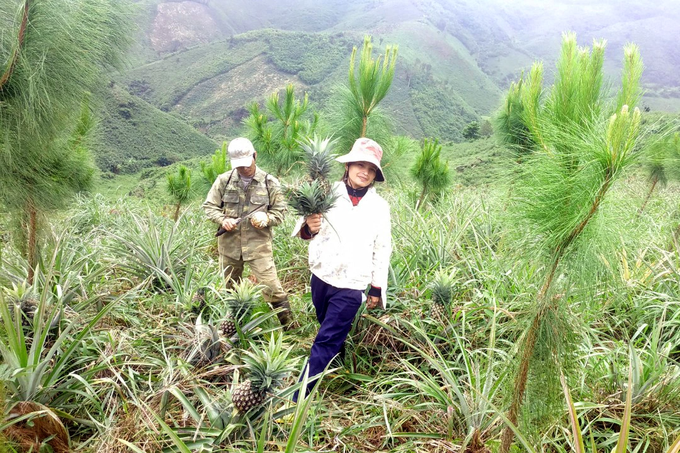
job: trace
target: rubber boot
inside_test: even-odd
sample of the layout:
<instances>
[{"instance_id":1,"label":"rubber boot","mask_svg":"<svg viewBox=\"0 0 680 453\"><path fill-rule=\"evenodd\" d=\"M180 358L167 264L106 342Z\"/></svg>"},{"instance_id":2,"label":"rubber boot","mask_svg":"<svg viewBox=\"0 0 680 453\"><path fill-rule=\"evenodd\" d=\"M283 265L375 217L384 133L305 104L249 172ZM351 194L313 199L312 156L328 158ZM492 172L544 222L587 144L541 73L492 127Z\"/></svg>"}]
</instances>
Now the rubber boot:
<instances>
[{"instance_id":1,"label":"rubber boot","mask_svg":"<svg viewBox=\"0 0 680 453\"><path fill-rule=\"evenodd\" d=\"M290 330L292 327L293 319L291 310L290 305L287 299L279 301L272 301L271 304L273 309L284 309L276 313L278 318L284 330Z\"/></svg>"}]
</instances>

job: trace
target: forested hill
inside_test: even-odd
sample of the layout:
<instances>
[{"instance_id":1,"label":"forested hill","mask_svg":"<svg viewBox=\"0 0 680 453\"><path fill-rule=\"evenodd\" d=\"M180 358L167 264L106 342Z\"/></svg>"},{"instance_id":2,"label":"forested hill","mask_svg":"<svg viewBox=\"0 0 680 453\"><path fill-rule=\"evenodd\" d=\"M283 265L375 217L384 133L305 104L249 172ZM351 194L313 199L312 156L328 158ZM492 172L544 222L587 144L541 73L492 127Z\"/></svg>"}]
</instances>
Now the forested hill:
<instances>
[{"instance_id":1,"label":"forested hill","mask_svg":"<svg viewBox=\"0 0 680 453\"><path fill-rule=\"evenodd\" d=\"M245 104L262 99L293 82L298 93L307 92L315 110L328 111L334 86L345 81L351 48L360 47L364 34L371 34L378 53L388 44L399 44L399 56L394 84L383 105L395 123L395 132L416 137L431 136L446 142L462 141L461 130L469 123L491 114L497 107L506 87L535 61L544 59L549 80L563 31L575 30L581 45L590 45L595 38L605 38L608 43L606 66L608 73L619 74L623 45L630 40L639 44L646 68L642 83L647 93L642 104L653 110L680 111L680 53L673 38L680 35L680 8L675 1L663 0L651 4L638 0L627 1L624 8L617 0L594 2L577 0L556 2L524 0L514 2L458 0L262 0L249 2L230 0L174 1L138 0L140 37L132 52L130 70L117 78L115 86L147 102L149 106L171 114L171 118L192 125L196 130L217 142L237 134L246 113ZM135 121L135 111L113 108L106 114L113 123ZM161 145L176 159L202 154L204 150L174 149L175 142ZM146 162L153 162L158 151L148 147ZM107 137L115 147L116 137Z\"/></svg>"}]
</instances>

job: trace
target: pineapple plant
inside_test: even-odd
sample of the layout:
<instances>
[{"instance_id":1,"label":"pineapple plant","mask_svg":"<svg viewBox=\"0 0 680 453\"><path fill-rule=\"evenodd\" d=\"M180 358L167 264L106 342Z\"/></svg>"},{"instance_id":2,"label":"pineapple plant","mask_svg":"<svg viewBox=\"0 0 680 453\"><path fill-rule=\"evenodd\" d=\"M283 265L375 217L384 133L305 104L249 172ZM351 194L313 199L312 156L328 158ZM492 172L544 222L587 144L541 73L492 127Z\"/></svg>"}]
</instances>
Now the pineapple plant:
<instances>
[{"instance_id":1,"label":"pineapple plant","mask_svg":"<svg viewBox=\"0 0 680 453\"><path fill-rule=\"evenodd\" d=\"M250 318L254 307L259 299L261 292L259 288L247 279L243 279L234 284L232 288L228 290L226 301L229 311L225 318L222 322L220 327L223 335L226 339L230 339L238 333L237 324L240 326L246 324Z\"/></svg>"},{"instance_id":2,"label":"pineapple plant","mask_svg":"<svg viewBox=\"0 0 680 453\"><path fill-rule=\"evenodd\" d=\"M201 286L192 297L191 304L191 314L198 315L204 311L208 306L206 298L206 288Z\"/></svg>"},{"instance_id":3,"label":"pineapple plant","mask_svg":"<svg viewBox=\"0 0 680 453\"><path fill-rule=\"evenodd\" d=\"M324 214L330 210L334 205L337 198L333 193L325 194L321 182L315 180L311 182L304 182L296 189L289 192L289 205L299 216L306 217L315 214Z\"/></svg>"},{"instance_id":4,"label":"pineapple plant","mask_svg":"<svg viewBox=\"0 0 680 453\"><path fill-rule=\"evenodd\" d=\"M248 371L248 379L235 387L232 396L232 402L238 413L244 414L251 410L264 404L268 396L295 368L293 363L288 357L293 347L284 348L281 335L272 334L266 347L262 348L252 345L251 351L245 351L243 359L245 366Z\"/></svg>"},{"instance_id":5,"label":"pineapple plant","mask_svg":"<svg viewBox=\"0 0 680 453\"><path fill-rule=\"evenodd\" d=\"M332 192L331 185L328 178L331 171L335 156L332 152L336 142L328 138L321 140L317 135L300 144L306 156L308 174L303 182L297 187L288 191L289 204L297 214L304 217L314 214L323 214L332 208L337 198Z\"/></svg>"},{"instance_id":6,"label":"pineapple plant","mask_svg":"<svg viewBox=\"0 0 680 453\"><path fill-rule=\"evenodd\" d=\"M455 277L455 272L447 273L440 270L435 276L430 285L432 305L431 304L430 314L433 319L441 323L452 313L451 305L456 291L456 287L457 283Z\"/></svg>"},{"instance_id":7,"label":"pineapple plant","mask_svg":"<svg viewBox=\"0 0 680 453\"><path fill-rule=\"evenodd\" d=\"M24 328L28 328L32 327L34 318L38 308L39 303L31 287L27 286L26 281L19 285L13 284L12 290L6 289L6 290L10 312L15 319L20 318L21 320L21 324Z\"/></svg>"},{"instance_id":8,"label":"pineapple plant","mask_svg":"<svg viewBox=\"0 0 680 453\"><path fill-rule=\"evenodd\" d=\"M220 357L222 350L222 345L220 339L219 330L213 325L202 320L202 315L199 314L194 327L192 345L188 352L187 359L190 364L197 366L204 366L215 362Z\"/></svg>"},{"instance_id":9,"label":"pineapple plant","mask_svg":"<svg viewBox=\"0 0 680 453\"><path fill-rule=\"evenodd\" d=\"M306 142L301 143L301 147L305 152L307 163L307 167L308 173L307 178L309 182L317 180L325 194L330 193L331 187L328 179L334 162L335 156L332 152L338 140L332 140L328 137L322 140L315 134L313 138L308 138Z\"/></svg>"}]
</instances>

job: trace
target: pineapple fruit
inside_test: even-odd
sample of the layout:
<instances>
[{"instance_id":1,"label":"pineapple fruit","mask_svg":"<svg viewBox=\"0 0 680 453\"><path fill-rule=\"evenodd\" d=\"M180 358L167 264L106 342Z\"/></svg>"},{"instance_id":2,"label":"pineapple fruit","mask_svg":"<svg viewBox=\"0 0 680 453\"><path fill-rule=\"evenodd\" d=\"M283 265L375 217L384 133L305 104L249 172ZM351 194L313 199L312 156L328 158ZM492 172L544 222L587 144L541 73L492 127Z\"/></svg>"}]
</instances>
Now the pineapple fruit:
<instances>
[{"instance_id":1,"label":"pineapple fruit","mask_svg":"<svg viewBox=\"0 0 680 453\"><path fill-rule=\"evenodd\" d=\"M236 321L231 313L229 313L226 318L222 322L220 328L223 336L228 339L229 339L236 335L237 333Z\"/></svg>"},{"instance_id":2,"label":"pineapple fruit","mask_svg":"<svg viewBox=\"0 0 680 453\"><path fill-rule=\"evenodd\" d=\"M441 323L452 314L452 303L456 290L457 281L454 277L455 273L448 273L441 271L435 275L433 280L430 284L431 296L432 302L430 314L433 319Z\"/></svg>"},{"instance_id":3,"label":"pineapple fruit","mask_svg":"<svg viewBox=\"0 0 680 453\"><path fill-rule=\"evenodd\" d=\"M246 279L242 279L229 290L226 298L226 302L230 311L222 322L220 327L223 335L226 339L230 339L237 334L237 323L241 326L248 323L254 307L260 295L260 290L253 283Z\"/></svg>"},{"instance_id":4,"label":"pineapple fruit","mask_svg":"<svg viewBox=\"0 0 680 453\"><path fill-rule=\"evenodd\" d=\"M204 311L207 307L206 292L206 288L201 286L192 297L191 306L191 311L194 315L198 315Z\"/></svg>"},{"instance_id":5,"label":"pineapple fruit","mask_svg":"<svg viewBox=\"0 0 680 453\"><path fill-rule=\"evenodd\" d=\"M268 226L269 222L269 218L266 212L259 211L254 213L251 216L251 223L255 226L259 228L264 228Z\"/></svg>"},{"instance_id":6,"label":"pineapple fruit","mask_svg":"<svg viewBox=\"0 0 680 453\"><path fill-rule=\"evenodd\" d=\"M272 335L268 343L263 349L253 345L250 352L245 350L243 360L248 372L248 379L236 387L232 394L232 400L234 407L239 413L244 414L251 410L264 404L270 392L281 384L283 380L295 369L288 357L292 348L283 349L282 335Z\"/></svg>"}]
</instances>

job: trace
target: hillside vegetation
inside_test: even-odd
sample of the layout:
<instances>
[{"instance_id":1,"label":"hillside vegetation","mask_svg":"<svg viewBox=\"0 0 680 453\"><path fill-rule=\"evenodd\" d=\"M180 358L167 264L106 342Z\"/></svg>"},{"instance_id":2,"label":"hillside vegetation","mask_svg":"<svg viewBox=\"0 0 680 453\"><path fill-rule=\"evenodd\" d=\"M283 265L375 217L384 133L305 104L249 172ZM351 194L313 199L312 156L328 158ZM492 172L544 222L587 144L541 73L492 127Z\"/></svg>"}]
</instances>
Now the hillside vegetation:
<instances>
[{"instance_id":1,"label":"hillside vegetation","mask_svg":"<svg viewBox=\"0 0 680 453\"><path fill-rule=\"evenodd\" d=\"M377 46L398 44L400 57L396 70L394 88L381 107L392 119L395 131L417 138L435 137L445 142L461 142L464 126L491 114L500 104L501 91L537 58L546 60L548 81L552 76L552 66L562 31L575 30L584 41L605 37L610 43L605 71L612 74L620 69L620 56L612 53L630 39L638 43L644 55L647 69L642 83L645 90L644 105L653 110L677 111L680 106L677 73L680 57L670 37L679 34L680 12L669 0L646 6L634 1L630 10L620 11L614 2L601 2L596 5L560 5L552 12L545 3L526 0L512 7L500 2L474 2L467 0L391 1L301 2L174 1L145 0L138 2L140 37L131 54L132 67L116 80L129 91L163 112L174 112L185 122L217 142L243 133L242 121L247 115L246 106L253 101L261 102L290 83L309 94L312 108L332 116L334 89L344 78L351 47L359 45L365 33L373 34ZM135 149L146 148L143 128L129 127L125 136Z\"/></svg>"},{"instance_id":2,"label":"hillside vegetation","mask_svg":"<svg viewBox=\"0 0 680 453\"><path fill-rule=\"evenodd\" d=\"M104 101L101 111L100 131L94 153L97 164L105 175L133 173L147 167L163 166L195 156L211 154L216 147L216 143L193 128L180 118L160 111L139 98L131 95L124 89L116 85L101 89Z\"/></svg>"}]
</instances>

